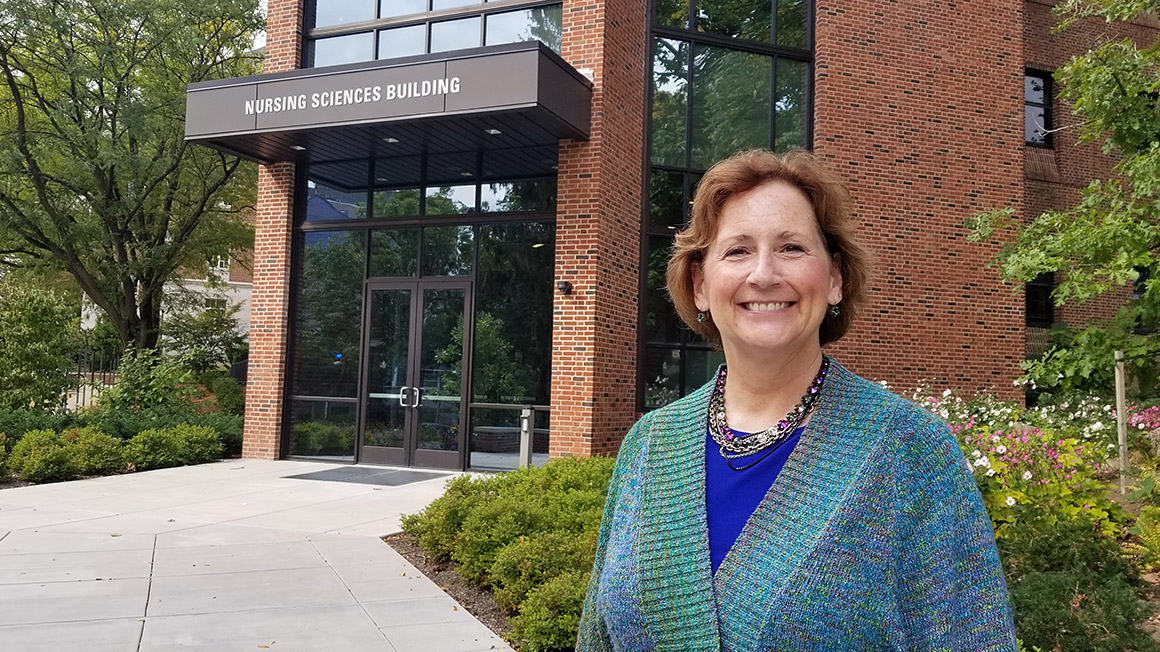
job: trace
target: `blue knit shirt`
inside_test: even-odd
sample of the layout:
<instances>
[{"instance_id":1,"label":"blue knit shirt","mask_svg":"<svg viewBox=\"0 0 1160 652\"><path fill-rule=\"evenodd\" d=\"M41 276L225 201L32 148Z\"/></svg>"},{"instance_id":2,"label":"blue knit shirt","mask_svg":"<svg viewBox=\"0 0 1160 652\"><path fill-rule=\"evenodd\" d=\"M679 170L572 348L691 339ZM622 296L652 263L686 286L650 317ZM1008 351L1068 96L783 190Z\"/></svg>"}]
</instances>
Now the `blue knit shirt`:
<instances>
[{"instance_id":1,"label":"blue knit shirt","mask_svg":"<svg viewBox=\"0 0 1160 652\"><path fill-rule=\"evenodd\" d=\"M731 461L733 466L739 468L754 464L751 468L739 471L729 466L711 435L707 433L706 452L706 506L712 573L716 572L747 522L771 487L799 440L805 425L794 431L786 442L773 451L763 450ZM752 434L734 431L735 436L744 437Z\"/></svg>"}]
</instances>

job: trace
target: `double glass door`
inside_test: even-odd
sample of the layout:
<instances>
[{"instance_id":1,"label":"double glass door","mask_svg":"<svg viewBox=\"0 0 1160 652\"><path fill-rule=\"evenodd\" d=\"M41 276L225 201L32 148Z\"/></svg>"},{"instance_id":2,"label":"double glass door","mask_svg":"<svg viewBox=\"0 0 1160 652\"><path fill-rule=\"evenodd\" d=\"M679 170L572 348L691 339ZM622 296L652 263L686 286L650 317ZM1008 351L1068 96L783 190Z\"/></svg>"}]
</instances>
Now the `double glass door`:
<instances>
[{"instance_id":1,"label":"double glass door","mask_svg":"<svg viewBox=\"0 0 1160 652\"><path fill-rule=\"evenodd\" d=\"M449 469L464 469L466 406L464 389L467 376L465 354L470 337L470 282L452 279L441 280L368 283L366 295L362 392L358 462Z\"/></svg>"}]
</instances>

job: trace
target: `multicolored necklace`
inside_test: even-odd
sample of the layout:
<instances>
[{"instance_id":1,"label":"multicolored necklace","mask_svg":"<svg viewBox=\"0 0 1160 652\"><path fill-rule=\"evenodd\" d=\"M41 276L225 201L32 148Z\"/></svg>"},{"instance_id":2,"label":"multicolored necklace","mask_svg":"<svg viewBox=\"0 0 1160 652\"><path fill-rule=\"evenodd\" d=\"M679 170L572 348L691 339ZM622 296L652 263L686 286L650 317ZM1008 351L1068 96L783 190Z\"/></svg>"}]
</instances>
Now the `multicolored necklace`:
<instances>
[{"instance_id":1,"label":"multicolored necklace","mask_svg":"<svg viewBox=\"0 0 1160 652\"><path fill-rule=\"evenodd\" d=\"M739 436L728 426L725 414L724 393L727 371L726 365L721 367L709 403L709 429L712 439L719 447L721 454L731 469L741 471L752 467L765 459L787 441L808 415L818 399L830 365L830 358L823 354L823 359L817 374L797 405L780 421L774 427L746 436ZM732 460L752 455L767 449L766 454L751 463L741 467L734 467Z\"/></svg>"}]
</instances>

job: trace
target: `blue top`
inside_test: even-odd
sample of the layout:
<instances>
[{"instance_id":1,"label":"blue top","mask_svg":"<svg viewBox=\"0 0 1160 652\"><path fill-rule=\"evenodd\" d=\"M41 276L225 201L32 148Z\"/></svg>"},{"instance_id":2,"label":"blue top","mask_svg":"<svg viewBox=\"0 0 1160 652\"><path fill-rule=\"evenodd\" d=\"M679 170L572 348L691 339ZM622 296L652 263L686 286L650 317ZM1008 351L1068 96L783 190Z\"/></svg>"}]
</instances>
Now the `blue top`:
<instances>
[{"instance_id":1,"label":"blue top","mask_svg":"<svg viewBox=\"0 0 1160 652\"><path fill-rule=\"evenodd\" d=\"M744 526L770 489L799 440L805 425L794 431L787 441L772 452L764 450L732 460L734 467L745 467L767 454L769 456L751 468L741 471L730 468L711 435L706 432L706 494L710 555L712 572L715 573L740 534ZM734 431L735 435L742 437L752 434Z\"/></svg>"}]
</instances>

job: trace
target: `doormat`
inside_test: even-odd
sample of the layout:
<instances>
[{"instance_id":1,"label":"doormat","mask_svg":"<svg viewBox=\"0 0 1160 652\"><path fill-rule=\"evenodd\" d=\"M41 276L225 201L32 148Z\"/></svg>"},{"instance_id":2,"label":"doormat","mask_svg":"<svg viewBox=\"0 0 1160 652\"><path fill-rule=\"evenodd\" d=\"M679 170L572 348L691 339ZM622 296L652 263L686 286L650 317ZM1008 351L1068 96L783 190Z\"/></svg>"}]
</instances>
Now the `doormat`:
<instances>
[{"instance_id":1,"label":"doormat","mask_svg":"<svg viewBox=\"0 0 1160 652\"><path fill-rule=\"evenodd\" d=\"M399 486L449 476L450 474L376 467L348 466L289 476L286 478L365 484L385 486Z\"/></svg>"}]
</instances>

